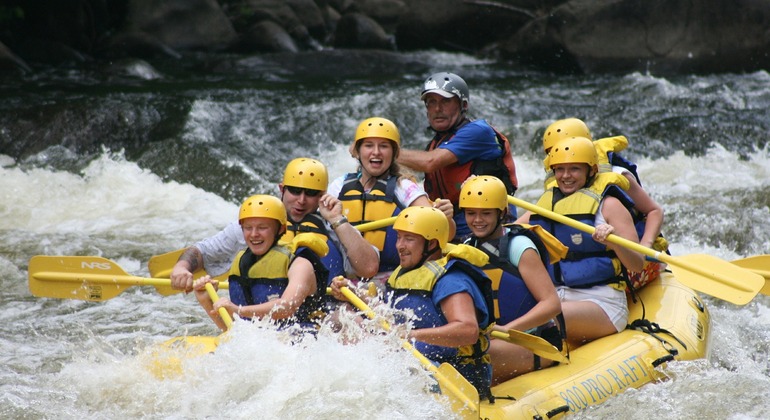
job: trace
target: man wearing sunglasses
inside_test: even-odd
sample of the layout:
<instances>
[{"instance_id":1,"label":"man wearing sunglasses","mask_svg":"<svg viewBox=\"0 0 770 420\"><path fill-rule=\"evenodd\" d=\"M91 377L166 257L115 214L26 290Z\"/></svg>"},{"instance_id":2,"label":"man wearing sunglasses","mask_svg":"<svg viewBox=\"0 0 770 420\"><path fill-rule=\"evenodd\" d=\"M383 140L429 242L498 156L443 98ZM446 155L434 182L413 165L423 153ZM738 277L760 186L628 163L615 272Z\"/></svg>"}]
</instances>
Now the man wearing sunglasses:
<instances>
[{"instance_id":1,"label":"man wearing sunglasses","mask_svg":"<svg viewBox=\"0 0 770 420\"><path fill-rule=\"evenodd\" d=\"M379 263L379 253L342 215L342 206L338 199L325 194L328 183L328 173L326 167L318 160L307 158L298 158L291 161L285 168L283 180L279 185L282 201L286 209L288 221L287 230L281 241L291 241L297 233L309 233L318 235L327 242L329 253L320 259L329 272L328 281L339 275L350 277L371 277L376 274ZM226 226L223 230L213 236L200 241L185 250L173 268L170 276L172 288L188 292L192 290L194 271L205 269L212 277L228 271L235 255L246 246L240 226L236 220Z\"/></svg>"}]
</instances>

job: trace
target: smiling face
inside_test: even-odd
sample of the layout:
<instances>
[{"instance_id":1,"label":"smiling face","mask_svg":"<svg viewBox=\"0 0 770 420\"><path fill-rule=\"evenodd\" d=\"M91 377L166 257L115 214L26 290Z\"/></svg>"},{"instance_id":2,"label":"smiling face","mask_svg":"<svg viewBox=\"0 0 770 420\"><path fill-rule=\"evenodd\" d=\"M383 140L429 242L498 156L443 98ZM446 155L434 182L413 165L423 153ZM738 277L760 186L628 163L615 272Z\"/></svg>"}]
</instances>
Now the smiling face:
<instances>
[{"instance_id":1,"label":"smiling face","mask_svg":"<svg viewBox=\"0 0 770 420\"><path fill-rule=\"evenodd\" d=\"M462 116L462 108L460 100L457 96L447 98L435 93L430 93L425 96L424 104L425 103L428 121L432 129L438 132L446 131L455 126Z\"/></svg>"},{"instance_id":2,"label":"smiling face","mask_svg":"<svg viewBox=\"0 0 770 420\"><path fill-rule=\"evenodd\" d=\"M566 163L554 165L552 167L559 190L565 195L569 195L577 191L586 186L589 176L593 174L593 169L588 164L582 163Z\"/></svg>"},{"instance_id":3,"label":"smiling face","mask_svg":"<svg viewBox=\"0 0 770 420\"><path fill-rule=\"evenodd\" d=\"M245 241L250 250L256 255L264 255L273 245L280 228L280 224L276 219L261 217L244 218L241 222L241 226Z\"/></svg>"},{"instance_id":4,"label":"smiling face","mask_svg":"<svg viewBox=\"0 0 770 420\"><path fill-rule=\"evenodd\" d=\"M394 144L391 140L383 138L372 137L359 140L358 155L364 171L372 177L378 177L389 170L394 158Z\"/></svg>"},{"instance_id":5,"label":"smiling face","mask_svg":"<svg viewBox=\"0 0 770 420\"><path fill-rule=\"evenodd\" d=\"M475 237L482 239L493 239L502 235L502 226L499 222L500 216L500 210L496 209L480 208L464 208L466 222Z\"/></svg>"},{"instance_id":6,"label":"smiling face","mask_svg":"<svg viewBox=\"0 0 770 420\"><path fill-rule=\"evenodd\" d=\"M310 190L312 195L308 195L308 190L301 188L300 189L281 186L282 193L282 201L287 210L287 217L293 222L299 222L307 215L317 210L321 196L321 191L315 190Z\"/></svg>"},{"instance_id":7,"label":"smiling face","mask_svg":"<svg viewBox=\"0 0 770 420\"><path fill-rule=\"evenodd\" d=\"M412 233L400 230L396 230L397 234L396 248L399 254L400 264L403 269L411 269L417 266L422 258L426 242L425 238L417 234Z\"/></svg>"}]
</instances>

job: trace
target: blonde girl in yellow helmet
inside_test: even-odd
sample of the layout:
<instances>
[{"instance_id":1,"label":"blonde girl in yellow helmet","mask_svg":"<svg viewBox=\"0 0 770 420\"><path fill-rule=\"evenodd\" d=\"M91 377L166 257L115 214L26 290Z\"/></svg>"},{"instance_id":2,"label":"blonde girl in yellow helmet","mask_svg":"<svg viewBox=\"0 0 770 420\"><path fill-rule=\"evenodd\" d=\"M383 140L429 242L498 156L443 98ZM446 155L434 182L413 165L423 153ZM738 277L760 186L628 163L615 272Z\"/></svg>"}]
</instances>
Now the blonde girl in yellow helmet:
<instances>
[{"instance_id":1,"label":"blonde girl in yellow helmet","mask_svg":"<svg viewBox=\"0 0 770 420\"><path fill-rule=\"evenodd\" d=\"M358 160L359 166L356 172L344 175L331 182L327 193L341 201L344 216L337 224L341 222L355 225L387 218L398 215L402 210L410 206L424 206L435 207L445 214L449 222L450 237L454 237L455 225L452 219L453 209L449 200L438 200L434 203L429 200L425 191L415 182L414 178L403 175L397 162L400 146L400 134L395 124L386 118L374 117L362 121L357 127L351 150L352 155ZM392 227L388 226L380 229L364 233L364 238L378 249L380 258L377 280L382 281L388 277L389 273L399 265L399 258L395 246L396 234Z\"/></svg>"}]
</instances>

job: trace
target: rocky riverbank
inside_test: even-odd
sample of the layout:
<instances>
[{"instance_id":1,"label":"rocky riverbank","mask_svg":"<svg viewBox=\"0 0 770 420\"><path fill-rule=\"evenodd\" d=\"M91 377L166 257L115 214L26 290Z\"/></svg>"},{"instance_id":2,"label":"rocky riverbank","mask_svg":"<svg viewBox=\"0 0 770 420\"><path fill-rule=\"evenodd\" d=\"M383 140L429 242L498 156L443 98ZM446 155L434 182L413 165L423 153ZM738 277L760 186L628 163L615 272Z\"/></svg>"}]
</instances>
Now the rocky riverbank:
<instances>
[{"instance_id":1,"label":"rocky riverbank","mask_svg":"<svg viewBox=\"0 0 770 420\"><path fill-rule=\"evenodd\" d=\"M665 74L731 72L747 72L770 68L770 3L747 0L692 0L685 2L653 0L236 0L6 0L0 7L0 73L27 73L51 66L76 66L91 62L107 62L127 58L147 60L159 57L183 58L197 52L230 52L247 55L334 51L339 54L347 50L371 50L371 54L426 49L468 52L546 71L580 73L646 71Z\"/></svg>"}]
</instances>

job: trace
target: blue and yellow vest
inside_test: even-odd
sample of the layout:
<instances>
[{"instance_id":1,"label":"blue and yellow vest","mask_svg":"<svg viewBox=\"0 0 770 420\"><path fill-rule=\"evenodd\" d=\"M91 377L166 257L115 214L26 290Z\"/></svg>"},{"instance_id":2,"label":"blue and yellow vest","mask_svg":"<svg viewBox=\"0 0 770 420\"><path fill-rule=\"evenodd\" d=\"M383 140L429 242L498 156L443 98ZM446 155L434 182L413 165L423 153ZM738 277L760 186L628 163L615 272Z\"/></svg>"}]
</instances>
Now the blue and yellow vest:
<instances>
[{"instance_id":1,"label":"blue and yellow vest","mask_svg":"<svg viewBox=\"0 0 770 420\"><path fill-rule=\"evenodd\" d=\"M360 224L383 219L398 215L406 206L397 199L395 192L398 185L398 177L390 176L387 180L379 179L369 192L364 192L363 187L359 180L358 173L348 173L338 197L342 204L344 213L350 223L355 226ZM397 235L390 225L382 228L362 233L365 239L380 251L380 261L379 272L394 270L399 264L399 259L395 244Z\"/></svg>"},{"instance_id":2,"label":"blue and yellow vest","mask_svg":"<svg viewBox=\"0 0 770 420\"><path fill-rule=\"evenodd\" d=\"M486 275L490 278L494 301L494 313L498 324L503 325L516 319L530 311L538 302L527 287L517 267L512 264L508 257L508 251L510 243L516 235L524 235L531 239L537 248L546 269L550 266L548 254L544 244L536 234L519 225L506 225L509 229L505 235L493 241L483 241L472 235L465 243L479 249L489 256L489 263L482 268Z\"/></svg>"},{"instance_id":3,"label":"blue and yellow vest","mask_svg":"<svg viewBox=\"0 0 770 420\"><path fill-rule=\"evenodd\" d=\"M289 219L286 232L281 239L282 242L292 242L297 234L306 233L316 235L321 239L326 242L328 249L328 253L320 259L321 263L328 269L327 285L331 284L331 280L335 277L341 275L345 276L344 269L344 262L343 257L340 251L330 238L326 226L324 219L316 212L306 215L300 222L293 222Z\"/></svg>"},{"instance_id":4,"label":"blue and yellow vest","mask_svg":"<svg viewBox=\"0 0 770 420\"><path fill-rule=\"evenodd\" d=\"M314 267L317 284L317 290L315 294L306 298L295 314L291 322L310 323L318 316L322 308L321 303L326 291L327 272L316 252L305 246L299 246L294 253L290 250L294 244L282 245L275 245L265 254L257 257L248 248L238 253L231 269L229 277L229 292L231 301L236 304L245 306L264 303L281 296L288 285L288 269L296 257L300 256L309 260Z\"/></svg>"},{"instance_id":5,"label":"blue and yellow vest","mask_svg":"<svg viewBox=\"0 0 770 420\"><path fill-rule=\"evenodd\" d=\"M615 254L604 245L593 240L591 235L536 214L532 214L530 221L543 227L569 248L567 256L559 262L552 265L552 278L555 284L576 288L585 288L603 284L614 284L626 280L625 269ZM591 226L595 226L595 216L603 196L611 195L619 199L630 212L633 207L633 201L622 191L628 188L628 180L620 174L606 172L595 175L589 186L583 188L568 196L563 196L557 187L550 187L540 198L537 205Z\"/></svg>"},{"instance_id":6,"label":"blue and yellow vest","mask_svg":"<svg viewBox=\"0 0 770 420\"><path fill-rule=\"evenodd\" d=\"M387 297L396 309L408 309L414 311L413 327L417 329L446 325L447 321L440 308L434 305L431 297L433 289L446 273L452 270L461 270L472 279L479 288L484 298L484 302L474 302L474 307L484 305L490 315L486 321L479 320L480 337L475 344L457 348L447 347L416 341L415 346L420 352L433 361L450 363L478 389L483 398L488 395L489 383L484 380L484 376L491 363L488 353L489 343L488 335L494 323L494 318L489 308L493 307L490 281L479 267L487 263L487 257L478 250L467 245L456 245L448 254L440 259L426 262L420 267L401 274L401 266L392 273L386 284Z\"/></svg>"}]
</instances>

